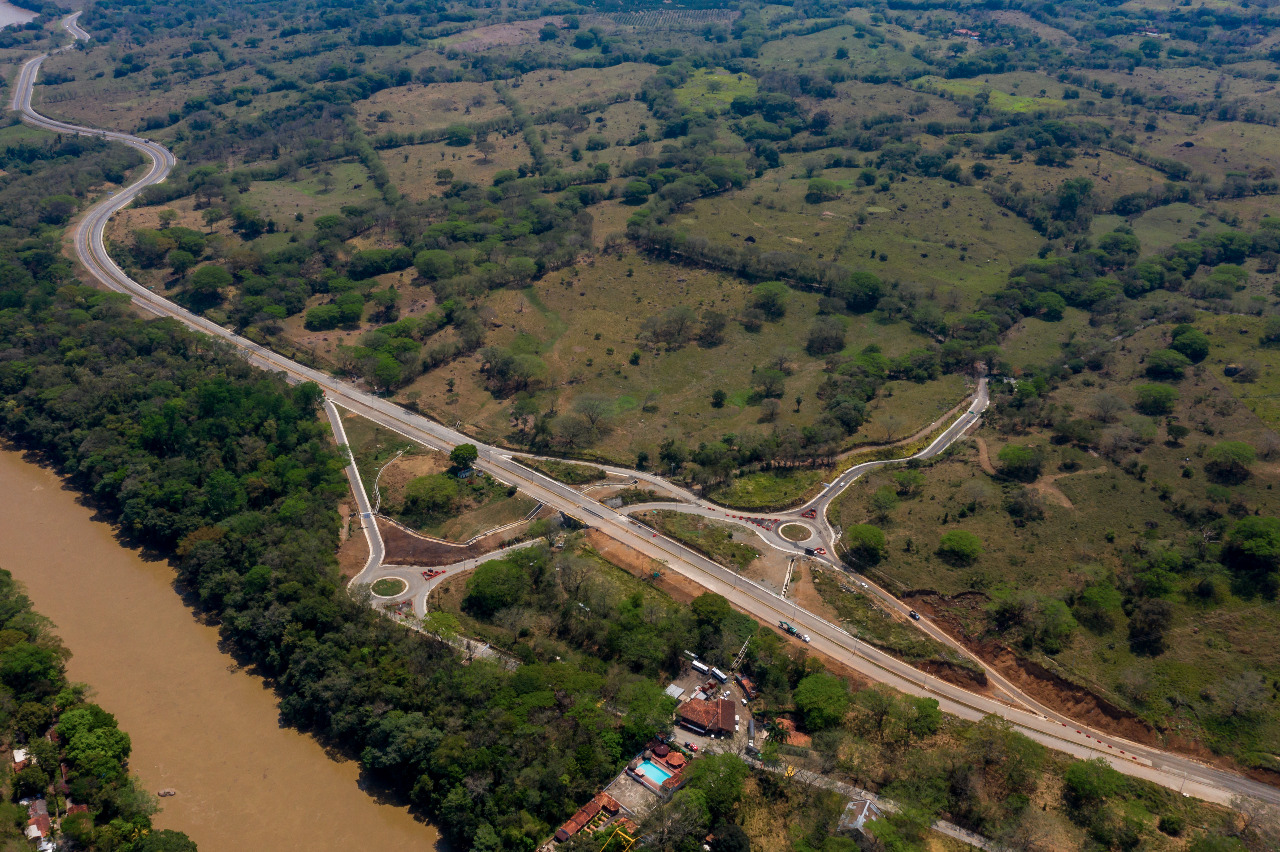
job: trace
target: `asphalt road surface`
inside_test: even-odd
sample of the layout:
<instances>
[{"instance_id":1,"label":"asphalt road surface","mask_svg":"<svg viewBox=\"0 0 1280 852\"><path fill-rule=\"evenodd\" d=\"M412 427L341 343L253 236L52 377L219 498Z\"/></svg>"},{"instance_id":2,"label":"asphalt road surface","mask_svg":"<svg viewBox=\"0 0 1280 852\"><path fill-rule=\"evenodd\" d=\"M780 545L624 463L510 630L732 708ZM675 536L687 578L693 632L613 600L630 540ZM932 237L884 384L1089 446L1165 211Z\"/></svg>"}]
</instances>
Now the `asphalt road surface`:
<instances>
[{"instance_id":1,"label":"asphalt road surface","mask_svg":"<svg viewBox=\"0 0 1280 852\"><path fill-rule=\"evenodd\" d=\"M72 231L76 254L94 278L110 289L130 294L138 307L221 339L258 367L284 373L288 381L315 381L332 401L426 446L446 450L460 443L475 443L481 455L477 467L589 525L720 595L770 626L784 619L811 636L813 647L874 679L911 694L935 697L944 711L973 721L992 713L1004 717L1028 737L1080 758L1103 757L1121 771L1206 800L1227 804L1238 793L1280 805L1280 790L1193 760L1088 729L1042 708L1007 682L999 685L1019 697L1020 707L973 693L923 673L857 640L843 629L815 615L570 488L521 465L511 453L478 443L458 432L327 375L294 362L174 304L129 278L106 253L103 236L108 218L134 200L146 187L163 181L176 163L172 154L160 144L128 134L82 127L42 117L31 107L31 95L45 53L24 63L15 87L12 106L31 125L59 132L95 136L126 144L144 154L152 164L139 179L91 208ZM986 405L985 386L981 384L974 405L925 452L938 453L974 423ZM810 506L824 509L852 479L881 462L869 462L843 474ZM64 20L63 26L73 37L83 40L88 36L76 25L77 13ZM835 533L827 525L823 534L833 541Z\"/></svg>"}]
</instances>

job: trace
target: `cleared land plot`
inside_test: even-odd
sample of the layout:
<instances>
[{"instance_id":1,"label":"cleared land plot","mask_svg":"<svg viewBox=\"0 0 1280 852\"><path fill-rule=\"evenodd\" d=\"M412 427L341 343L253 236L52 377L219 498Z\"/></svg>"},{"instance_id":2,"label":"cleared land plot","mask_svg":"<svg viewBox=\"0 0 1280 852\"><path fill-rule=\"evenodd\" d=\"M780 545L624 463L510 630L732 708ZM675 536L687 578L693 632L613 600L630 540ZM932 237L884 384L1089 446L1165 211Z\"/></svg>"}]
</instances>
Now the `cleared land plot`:
<instances>
[{"instance_id":1,"label":"cleared land plot","mask_svg":"<svg viewBox=\"0 0 1280 852\"><path fill-rule=\"evenodd\" d=\"M1178 242L1185 241L1228 228L1205 208L1183 203L1177 203L1151 209L1128 221L1113 214L1095 217L1093 233L1100 236L1121 225L1129 225L1138 238L1144 255L1163 251Z\"/></svg>"},{"instance_id":2,"label":"cleared land plot","mask_svg":"<svg viewBox=\"0 0 1280 852\"><path fill-rule=\"evenodd\" d=\"M363 165L356 161L343 161L301 170L296 179L252 182L248 192L239 197L241 202L257 210L266 218L275 220L280 227L292 228L300 212L308 223L317 217L338 212L341 207L371 201L378 197L378 192Z\"/></svg>"},{"instance_id":3,"label":"cleared land plot","mask_svg":"<svg viewBox=\"0 0 1280 852\"><path fill-rule=\"evenodd\" d=\"M499 101L491 84L478 82L455 82L408 86L385 89L355 105L361 124L371 133L395 132L400 133L437 129L460 123L470 124L483 122L509 115L509 110Z\"/></svg>"},{"instance_id":4,"label":"cleared land plot","mask_svg":"<svg viewBox=\"0 0 1280 852\"><path fill-rule=\"evenodd\" d=\"M527 73L511 84L516 96L527 103L527 107L534 112L579 105L591 101L611 99L621 94L629 94L638 91L642 83L655 72L657 67L642 63L623 63L612 67L568 70L546 69Z\"/></svg>"},{"instance_id":5,"label":"cleared land plot","mask_svg":"<svg viewBox=\"0 0 1280 852\"><path fill-rule=\"evenodd\" d=\"M761 48L758 63L761 68L780 67L794 67L798 61L813 62L833 58L837 48L844 47L849 53L848 60L836 60L839 66L854 77L877 72L887 74L913 76L927 71L926 67L907 52L911 46L904 44L905 50L901 50L888 43L875 38L860 38L852 26L839 26L817 33L770 41Z\"/></svg>"},{"instance_id":6,"label":"cleared land plot","mask_svg":"<svg viewBox=\"0 0 1280 852\"><path fill-rule=\"evenodd\" d=\"M519 135L502 136L494 134L489 137L496 148L487 158L473 146L454 147L442 142L407 146L379 151L379 156L385 165L394 184L403 195L416 200L441 195L454 180L475 183L481 186L491 185L498 171L513 169L531 160L527 145ZM451 180L441 180L436 177L437 170L446 169L453 173Z\"/></svg>"},{"instance_id":7,"label":"cleared land plot","mask_svg":"<svg viewBox=\"0 0 1280 852\"><path fill-rule=\"evenodd\" d=\"M1071 105L1060 98L1065 86L1052 78L1046 76L1024 73L991 75L973 79L946 79L935 76L925 76L912 81L911 85L918 90L943 93L958 97L972 98L981 93L989 94L989 105L994 109L1009 112L1027 113L1040 111L1049 112L1063 112Z\"/></svg>"},{"instance_id":8,"label":"cleared land plot","mask_svg":"<svg viewBox=\"0 0 1280 852\"><path fill-rule=\"evenodd\" d=\"M537 394L539 409L572 412L576 399L586 396L605 397L610 403L609 430L592 449L620 462L634 463L636 452L643 449L656 458L656 445L669 436L693 446L731 432L736 434L810 424L822 411L814 395L823 378L824 361L803 353L807 331L816 314L817 294L793 292L786 317L752 334L731 321L723 345L707 350L692 342L674 351L644 347L637 338L644 321L677 304L736 317L745 307L752 288L726 275L654 262L634 255L600 257L577 269L548 275L531 290L494 292L489 301L501 326L490 331L489 343L537 356L546 366L544 389ZM511 434L510 400L496 400L480 387L479 363L473 356L422 376L405 391L420 393L419 404L443 420L461 419L489 437L504 438ZM848 352L853 353L874 342L893 358L928 342L902 324L881 325L867 316L846 317ZM776 423L761 423L762 408L748 403L752 385L752 368L782 355L791 366ZM729 398L722 409L710 407L714 390L724 390ZM456 402L446 408L448 378L456 379ZM637 366L628 363L632 351L642 350ZM803 401L798 414L792 401L798 395ZM948 393L948 407L959 396Z\"/></svg>"},{"instance_id":9,"label":"cleared land plot","mask_svg":"<svg viewBox=\"0 0 1280 852\"><path fill-rule=\"evenodd\" d=\"M916 92L904 87L877 85L851 80L836 84L837 98L827 99L801 98L801 102L812 112L822 109L832 114L835 123L850 119L861 119L883 114L904 115L908 122L954 121L959 119L959 110L955 102L942 97L922 92ZM917 140L922 144L927 144L928 136ZM911 109L916 109L917 115L908 114ZM919 111L919 105L924 105L924 111Z\"/></svg>"},{"instance_id":10,"label":"cleared land plot","mask_svg":"<svg viewBox=\"0 0 1280 852\"><path fill-rule=\"evenodd\" d=\"M438 40L458 50L473 52L482 51L495 47L527 44L538 41L540 30L548 23L562 28L565 24L560 16L554 16L481 27L443 39Z\"/></svg>"},{"instance_id":11,"label":"cleared land plot","mask_svg":"<svg viewBox=\"0 0 1280 852\"><path fill-rule=\"evenodd\" d=\"M695 71L688 80L675 90L677 100L682 105L698 109L719 112L726 110L735 97L754 97L758 89L756 79L747 73L732 73L721 68L713 69L709 68Z\"/></svg>"},{"instance_id":12,"label":"cleared land plot","mask_svg":"<svg viewBox=\"0 0 1280 852\"><path fill-rule=\"evenodd\" d=\"M654 143L644 143L634 146L625 145L643 128L655 129L656 123L645 105L637 101L612 105L602 112L589 116L580 130L558 123L546 126L552 136L547 145L548 152L557 152L564 158L566 168L577 170L600 163L608 163L617 175L620 164L643 155L644 151L654 152ZM593 139L604 140L609 146L601 150L590 150L588 146ZM576 164L570 160L570 153L575 146L582 153L582 160Z\"/></svg>"},{"instance_id":13,"label":"cleared land plot","mask_svg":"<svg viewBox=\"0 0 1280 852\"><path fill-rule=\"evenodd\" d=\"M1217 181L1221 181L1231 172L1251 175L1264 166L1274 173L1280 170L1280 128L1237 122L1208 121L1202 124L1186 118L1161 115L1158 130L1147 135L1141 144L1153 154L1174 159Z\"/></svg>"},{"instance_id":14,"label":"cleared land plot","mask_svg":"<svg viewBox=\"0 0 1280 852\"><path fill-rule=\"evenodd\" d=\"M1033 157L1025 157L1018 163L1008 157L1000 156L981 160L991 169L993 176L999 176L1011 183L1017 181L1030 191L1041 193L1055 192L1065 181L1075 178L1086 178L1092 182L1094 195L1106 205L1123 195L1161 188L1168 180L1164 174L1124 156L1105 150L1099 150L1093 155L1075 157L1068 166L1060 167L1046 167L1035 164Z\"/></svg>"},{"instance_id":15,"label":"cleared land plot","mask_svg":"<svg viewBox=\"0 0 1280 852\"><path fill-rule=\"evenodd\" d=\"M821 175L844 186L841 198L813 205L804 200L809 180L799 173L793 178L774 175L739 191L697 202L677 219L678 224L715 242L743 245L749 236L760 251L789 251L839 262L874 273L883 279L909 282L932 292L946 311L962 310L981 294L1003 288L1012 265L1033 254L1041 239L1026 223L997 207L979 186L958 186L938 179L908 178L882 193L856 186L857 169L828 169ZM939 197L948 201L945 215L939 215Z\"/></svg>"}]
</instances>

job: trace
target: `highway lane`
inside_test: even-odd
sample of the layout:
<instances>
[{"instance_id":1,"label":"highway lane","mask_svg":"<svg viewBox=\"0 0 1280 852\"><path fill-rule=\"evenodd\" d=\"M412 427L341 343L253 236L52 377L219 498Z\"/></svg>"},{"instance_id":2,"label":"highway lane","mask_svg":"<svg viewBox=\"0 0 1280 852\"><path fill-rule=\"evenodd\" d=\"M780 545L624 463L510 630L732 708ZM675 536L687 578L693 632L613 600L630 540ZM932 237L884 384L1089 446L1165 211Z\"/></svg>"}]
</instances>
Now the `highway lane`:
<instances>
[{"instance_id":1,"label":"highway lane","mask_svg":"<svg viewBox=\"0 0 1280 852\"><path fill-rule=\"evenodd\" d=\"M368 546L368 556L365 564L355 580L369 573L383 564L385 557L385 546L375 518L375 513L370 503L342 424L341 415L333 401L326 396L324 403L324 407L336 440L347 456L348 462L345 470L357 507L360 526L364 533Z\"/></svg>"},{"instance_id":2,"label":"highway lane","mask_svg":"<svg viewBox=\"0 0 1280 852\"><path fill-rule=\"evenodd\" d=\"M1280 805L1280 790L1157 749L1140 746L1075 725L968 692L917 670L859 641L844 631L690 550L651 531L570 488L521 465L510 453L479 444L480 457L477 467L588 524L730 600L736 606L771 624L785 618L813 637L813 647L873 678L910 693L936 697L943 710L970 720L994 713L1007 719L1029 737L1080 757L1103 756L1120 770L1208 800L1226 803L1237 792ZM33 87L45 55L35 57L22 67L12 104L29 124L51 130L107 138L136 148L152 162L141 178L89 210L72 233L77 254L92 276L111 289L130 294L138 306L159 316L172 318L226 342L256 366L284 373L290 381L315 381L333 402L433 448L446 450L460 443L476 443L469 437L277 354L172 303L129 278L108 255L102 237L109 217L133 201L146 187L164 180L176 163L171 152L156 143L128 134L80 127L40 116L30 105ZM981 412L972 407L925 451L938 451L975 422ZM850 475L888 462L869 462L849 469L819 499L825 507L850 480ZM77 36L76 14L63 21L67 31ZM985 392L981 388L974 405L985 409Z\"/></svg>"}]
</instances>

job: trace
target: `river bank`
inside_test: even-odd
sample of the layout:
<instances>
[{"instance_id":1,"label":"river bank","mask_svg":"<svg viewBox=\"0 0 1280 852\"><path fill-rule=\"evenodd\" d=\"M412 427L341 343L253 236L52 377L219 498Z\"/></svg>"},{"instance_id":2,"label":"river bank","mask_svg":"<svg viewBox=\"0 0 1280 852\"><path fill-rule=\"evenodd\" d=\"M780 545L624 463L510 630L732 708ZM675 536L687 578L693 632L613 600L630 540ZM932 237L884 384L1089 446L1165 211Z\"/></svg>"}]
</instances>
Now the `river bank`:
<instances>
[{"instance_id":1,"label":"river bank","mask_svg":"<svg viewBox=\"0 0 1280 852\"><path fill-rule=\"evenodd\" d=\"M0 449L0 539L3 564L25 586L37 610L50 618L73 656L67 668L70 679L90 684L96 701L117 717L134 742L131 768L151 792L170 787L178 794L162 800L156 827L183 830L206 852L229 852L251 848L276 850L423 849L436 844L435 828L415 820L403 807L380 803L360 788L358 764L330 757L314 739L279 725L276 698L261 679L240 670L218 647L217 629L200 623L174 590L172 568L119 545L112 527L100 521L52 471L31 463L12 450Z\"/></svg>"},{"instance_id":2,"label":"river bank","mask_svg":"<svg viewBox=\"0 0 1280 852\"><path fill-rule=\"evenodd\" d=\"M0 0L0 29L11 26L25 24L39 16L34 12L21 8Z\"/></svg>"}]
</instances>

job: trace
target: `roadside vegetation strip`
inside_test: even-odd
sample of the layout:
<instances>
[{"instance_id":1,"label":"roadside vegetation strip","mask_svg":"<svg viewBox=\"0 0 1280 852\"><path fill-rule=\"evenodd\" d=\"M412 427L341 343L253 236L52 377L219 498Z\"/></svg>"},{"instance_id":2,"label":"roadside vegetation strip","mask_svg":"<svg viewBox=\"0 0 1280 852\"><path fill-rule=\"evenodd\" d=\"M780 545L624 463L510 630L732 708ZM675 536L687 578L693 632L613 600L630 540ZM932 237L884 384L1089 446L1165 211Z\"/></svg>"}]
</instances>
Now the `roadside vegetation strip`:
<instances>
[{"instance_id":1,"label":"roadside vegetation strip","mask_svg":"<svg viewBox=\"0 0 1280 852\"><path fill-rule=\"evenodd\" d=\"M523 464L566 484L576 486L599 482L607 478L607 472L599 467L563 461L547 457L521 456L515 459Z\"/></svg>"},{"instance_id":2,"label":"roadside vegetation strip","mask_svg":"<svg viewBox=\"0 0 1280 852\"><path fill-rule=\"evenodd\" d=\"M821 483L831 477L835 471L830 468L793 467L756 471L733 477L729 482L708 494L706 499L725 508L754 512L784 511L803 504L820 492Z\"/></svg>"},{"instance_id":3,"label":"roadside vegetation strip","mask_svg":"<svg viewBox=\"0 0 1280 852\"><path fill-rule=\"evenodd\" d=\"M828 571L814 571L813 583L821 599L835 609L842 623L849 625L856 637L910 663L934 662L965 669L982 681L986 682L986 673L982 666L959 652L925 635L912 626L899 622L868 595L843 584Z\"/></svg>"},{"instance_id":4,"label":"roadside vegetation strip","mask_svg":"<svg viewBox=\"0 0 1280 852\"><path fill-rule=\"evenodd\" d=\"M716 562L739 572L744 570L762 554L755 547L733 540L734 526L698 515L666 510L654 510L642 513L638 519Z\"/></svg>"},{"instance_id":5,"label":"roadside vegetation strip","mask_svg":"<svg viewBox=\"0 0 1280 852\"><path fill-rule=\"evenodd\" d=\"M970 393L937 425L923 434L891 444L853 449L841 455L836 465L824 467L780 467L738 475L707 495L707 499L726 508L757 512L786 511L805 504L822 493L823 483L833 480L854 467L869 462L907 462L915 455L927 448L967 413L975 397Z\"/></svg>"}]
</instances>

